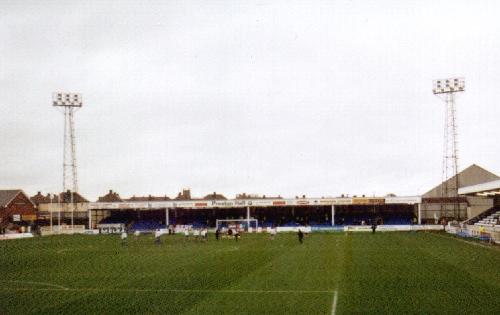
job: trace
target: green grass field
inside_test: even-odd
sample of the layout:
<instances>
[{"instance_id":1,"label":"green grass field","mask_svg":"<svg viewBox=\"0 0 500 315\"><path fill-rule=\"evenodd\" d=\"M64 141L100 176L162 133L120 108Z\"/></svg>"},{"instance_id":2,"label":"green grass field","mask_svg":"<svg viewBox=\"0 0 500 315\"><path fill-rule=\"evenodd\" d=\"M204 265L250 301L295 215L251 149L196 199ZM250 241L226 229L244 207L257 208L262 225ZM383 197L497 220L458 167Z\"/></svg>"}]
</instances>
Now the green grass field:
<instances>
[{"instance_id":1,"label":"green grass field","mask_svg":"<svg viewBox=\"0 0 500 315\"><path fill-rule=\"evenodd\" d=\"M466 242L444 234L429 233L326 234L321 233L309 235L301 246L294 234L281 234L272 242L267 235L244 235L240 241L228 240L215 241L212 234L208 242L185 241L181 236L162 236L162 245L154 245L153 236L129 237L128 246L122 246L118 236L57 236L0 242L0 314L260 314L331 314L334 307L337 314L500 314L500 250Z\"/></svg>"}]
</instances>

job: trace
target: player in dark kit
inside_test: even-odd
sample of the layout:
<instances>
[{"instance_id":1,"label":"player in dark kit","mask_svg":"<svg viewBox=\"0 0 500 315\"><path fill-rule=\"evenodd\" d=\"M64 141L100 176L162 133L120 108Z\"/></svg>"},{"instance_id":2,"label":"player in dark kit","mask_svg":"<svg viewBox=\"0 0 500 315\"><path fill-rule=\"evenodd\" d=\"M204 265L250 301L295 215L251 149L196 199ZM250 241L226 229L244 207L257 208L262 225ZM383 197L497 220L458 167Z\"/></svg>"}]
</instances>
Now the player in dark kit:
<instances>
[{"instance_id":1,"label":"player in dark kit","mask_svg":"<svg viewBox=\"0 0 500 315\"><path fill-rule=\"evenodd\" d=\"M216 241L217 240L219 240L220 230L218 227L215 232Z\"/></svg>"},{"instance_id":2,"label":"player in dark kit","mask_svg":"<svg viewBox=\"0 0 500 315\"><path fill-rule=\"evenodd\" d=\"M374 234L376 230L377 226L377 224L375 220L374 220L371 227L372 229L372 234Z\"/></svg>"},{"instance_id":3,"label":"player in dark kit","mask_svg":"<svg viewBox=\"0 0 500 315\"><path fill-rule=\"evenodd\" d=\"M300 243L302 244L303 242L304 234L300 228L298 231L298 238Z\"/></svg>"}]
</instances>

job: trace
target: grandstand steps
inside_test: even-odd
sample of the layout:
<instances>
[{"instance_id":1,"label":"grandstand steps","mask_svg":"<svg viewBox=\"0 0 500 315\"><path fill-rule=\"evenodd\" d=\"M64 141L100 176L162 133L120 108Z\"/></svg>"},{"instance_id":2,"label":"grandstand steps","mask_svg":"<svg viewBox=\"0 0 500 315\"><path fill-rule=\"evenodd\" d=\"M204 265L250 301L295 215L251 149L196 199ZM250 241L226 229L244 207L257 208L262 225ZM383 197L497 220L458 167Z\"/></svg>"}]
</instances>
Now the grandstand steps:
<instances>
[{"instance_id":1,"label":"grandstand steps","mask_svg":"<svg viewBox=\"0 0 500 315\"><path fill-rule=\"evenodd\" d=\"M485 211L474 217L463 222L463 224L470 225L477 225L492 226L499 225L500 223L500 208L499 206L495 206Z\"/></svg>"}]
</instances>

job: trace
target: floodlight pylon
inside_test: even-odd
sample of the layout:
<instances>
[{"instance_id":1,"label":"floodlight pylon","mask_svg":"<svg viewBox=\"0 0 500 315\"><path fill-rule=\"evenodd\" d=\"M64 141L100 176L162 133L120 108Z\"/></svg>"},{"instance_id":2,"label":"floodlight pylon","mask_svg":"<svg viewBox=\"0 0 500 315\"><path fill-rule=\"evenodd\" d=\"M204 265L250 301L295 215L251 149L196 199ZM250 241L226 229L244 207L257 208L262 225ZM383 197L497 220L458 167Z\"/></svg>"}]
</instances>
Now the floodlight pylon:
<instances>
[{"instance_id":1,"label":"floodlight pylon","mask_svg":"<svg viewBox=\"0 0 500 315\"><path fill-rule=\"evenodd\" d=\"M56 107L61 108L64 115L63 158L63 177L62 184L63 190L62 201L65 202L65 194L69 191L70 195L71 215L71 225L74 230L74 194L78 192L77 164L76 153L76 141L75 134L74 113L82 107L82 98L81 94L73 93L59 93L53 93L53 106Z\"/></svg>"},{"instance_id":2,"label":"floodlight pylon","mask_svg":"<svg viewBox=\"0 0 500 315\"><path fill-rule=\"evenodd\" d=\"M447 206L452 200L453 206L452 210L454 218L461 219L460 203L458 198L459 180L459 167L458 162L459 158L458 141L458 131L455 98L456 93L465 92L465 80L462 78L447 78L449 79L434 80L433 93L444 101L445 105L444 137L443 144L442 171L441 199L440 204L441 217L450 217Z\"/></svg>"}]
</instances>

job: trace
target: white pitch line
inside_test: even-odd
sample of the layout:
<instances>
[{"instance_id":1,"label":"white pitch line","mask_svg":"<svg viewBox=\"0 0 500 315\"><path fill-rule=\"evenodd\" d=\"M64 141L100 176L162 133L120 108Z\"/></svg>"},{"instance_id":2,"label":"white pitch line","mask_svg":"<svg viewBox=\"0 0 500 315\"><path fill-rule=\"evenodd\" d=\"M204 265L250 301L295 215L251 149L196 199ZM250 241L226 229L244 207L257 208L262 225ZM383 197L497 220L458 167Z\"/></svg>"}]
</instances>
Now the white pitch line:
<instances>
[{"instance_id":1,"label":"white pitch line","mask_svg":"<svg viewBox=\"0 0 500 315\"><path fill-rule=\"evenodd\" d=\"M334 293L332 305L332 308L331 315L335 315L336 313L337 302L338 296L338 291L336 290L335 289Z\"/></svg>"},{"instance_id":2,"label":"white pitch line","mask_svg":"<svg viewBox=\"0 0 500 315\"><path fill-rule=\"evenodd\" d=\"M10 280L1 280L0 283L3 282L11 283L26 284L30 284L47 286L51 287L58 288L58 290L70 290L70 289L61 285L53 284L54 283L40 282L28 281ZM13 289L11 288L5 288L8 289Z\"/></svg>"},{"instance_id":3,"label":"white pitch line","mask_svg":"<svg viewBox=\"0 0 500 315\"><path fill-rule=\"evenodd\" d=\"M93 291L100 292L98 291L133 292L167 292L190 293L300 293L304 294L313 293L328 293L330 294L334 292L330 290L235 290L223 289L219 290L201 289L138 289L116 288L67 288L62 286L56 285L51 285L57 288L14 288L0 287L0 290L23 291L59 291L63 290L72 291ZM34 284L41 284L43 283L32 283ZM22 282L25 283L31 283L33 282ZM50 285L47 283L46 285Z\"/></svg>"},{"instance_id":4,"label":"white pitch line","mask_svg":"<svg viewBox=\"0 0 500 315\"><path fill-rule=\"evenodd\" d=\"M469 241L465 239L457 237L455 237L447 236L435 233L429 233L432 235L447 239L454 240L455 240L472 245L490 249L494 250L498 250L498 248L484 244L475 242L473 241Z\"/></svg>"}]
</instances>

